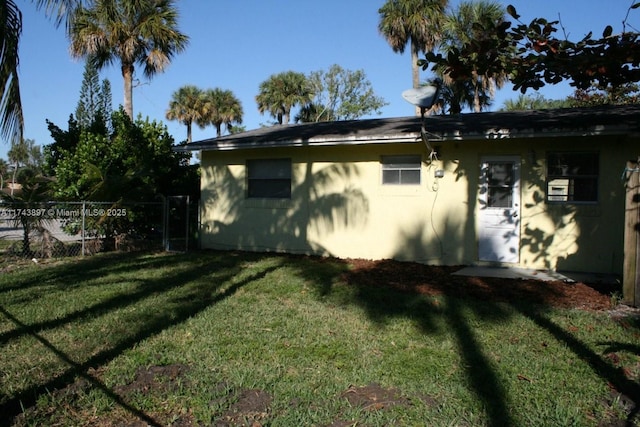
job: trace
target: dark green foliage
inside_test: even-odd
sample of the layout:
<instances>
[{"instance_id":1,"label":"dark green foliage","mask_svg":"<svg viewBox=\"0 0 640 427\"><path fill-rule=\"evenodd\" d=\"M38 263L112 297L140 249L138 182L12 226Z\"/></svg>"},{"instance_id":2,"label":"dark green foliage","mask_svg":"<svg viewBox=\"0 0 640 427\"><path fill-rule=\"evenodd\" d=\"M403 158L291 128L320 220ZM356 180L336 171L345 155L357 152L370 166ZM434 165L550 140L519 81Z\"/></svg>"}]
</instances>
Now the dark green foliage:
<instances>
[{"instance_id":1,"label":"dark green foliage","mask_svg":"<svg viewBox=\"0 0 640 427\"><path fill-rule=\"evenodd\" d=\"M63 199L146 201L158 194L172 194L177 190L172 186L175 180L180 181L187 155L172 151L174 141L162 124L139 119L133 123L121 109L112 115L113 129L109 130L98 118L86 129L81 129L73 118L69 122L69 129L65 131L50 123L50 131L55 142L47 147L47 167L54 172L57 179L55 194Z\"/></svg>"},{"instance_id":2,"label":"dark green foliage","mask_svg":"<svg viewBox=\"0 0 640 427\"><path fill-rule=\"evenodd\" d=\"M603 105L617 105L636 104L640 103L640 86L635 83L629 83L614 87L608 87L592 86L586 89L577 89L566 101L575 107Z\"/></svg>"},{"instance_id":3,"label":"dark green foliage","mask_svg":"<svg viewBox=\"0 0 640 427\"><path fill-rule=\"evenodd\" d=\"M80 93L80 98L77 105L75 116L77 121L80 126L85 127L91 126L98 115L108 125L112 111L112 99L110 82L106 79L100 82L97 68L89 62L86 61Z\"/></svg>"},{"instance_id":4,"label":"dark green foliage","mask_svg":"<svg viewBox=\"0 0 640 427\"><path fill-rule=\"evenodd\" d=\"M576 42L555 36L560 21L549 21L543 18L535 18L528 24L522 23L514 7L509 5L506 10L516 22L483 23L473 39L449 52L447 56L430 52L419 63L425 70L431 63L435 67L444 67L446 75L454 80L466 80L475 73L490 75L508 74L514 90L519 90L523 93L530 89L536 90L548 84L556 84L566 80L579 90L586 90L595 85L602 88L619 87L627 83L640 81L640 33L626 31L626 18L623 22L623 32L614 35L610 26L604 29L602 38L593 38L592 32Z\"/></svg>"},{"instance_id":5,"label":"dark green foliage","mask_svg":"<svg viewBox=\"0 0 640 427\"><path fill-rule=\"evenodd\" d=\"M566 108L574 106L572 102L569 99L557 100L548 99L540 94L531 95L519 94L518 98L514 100L512 99L505 101L501 110L504 111L512 111L535 110L543 109Z\"/></svg>"},{"instance_id":6,"label":"dark green foliage","mask_svg":"<svg viewBox=\"0 0 640 427\"><path fill-rule=\"evenodd\" d=\"M80 128L72 117L69 122L69 128L66 132L49 122L49 128L55 142L46 147L47 169L57 177L54 186L54 198L63 200L112 202L115 208L127 202L160 202L160 195L187 194L194 199L198 198L199 179L196 168L187 166L188 154L178 153L172 150L174 141L163 124L140 119L132 122L124 111L120 110L112 114L112 128L108 129L97 114L93 123L86 129ZM145 228L145 215L133 209L127 209L127 216L91 219L96 224L90 224L97 234L111 237L121 233L142 232ZM73 228L74 224L65 224Z\"/></svg>"}]
</instances>

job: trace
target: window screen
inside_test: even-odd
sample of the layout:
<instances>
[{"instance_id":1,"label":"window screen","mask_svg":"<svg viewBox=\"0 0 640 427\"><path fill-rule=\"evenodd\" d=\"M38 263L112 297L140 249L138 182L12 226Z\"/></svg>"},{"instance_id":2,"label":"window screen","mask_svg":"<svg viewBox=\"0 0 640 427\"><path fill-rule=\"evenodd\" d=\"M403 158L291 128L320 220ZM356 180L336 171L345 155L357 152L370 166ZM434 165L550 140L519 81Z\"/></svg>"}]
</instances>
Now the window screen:
<instances>
[{"instance_id":1,"label":"window screen","mask_svg":"<svg viewBox=\"0 0 640 427\"><path fill-rule=\"evenodd\" d=\"M596 202L598 199L598 186L599 166L598 153L594 152L550 152L547 156L547 202Z\"/></svg>"},{"instance_id":2,"label":"window screen","mask_svg":"<svg viewBox=\"0 0 640 427\"><path fill-rule=\"evenodd\" d=\"M291 198L291 159L256 159L247 161L248 193L249 198Z\"/></svg>"},{"instance_id":3,"label":"window screen","mask_svg":"<svg viewBox=\"0 0 640 427\"><path fill-rule=\"evenodd\" d=\"M382 185L419 185L421 181L421 155L404 155L402 156L384 156L382 159Z\"/></svg>"}]
</instances>

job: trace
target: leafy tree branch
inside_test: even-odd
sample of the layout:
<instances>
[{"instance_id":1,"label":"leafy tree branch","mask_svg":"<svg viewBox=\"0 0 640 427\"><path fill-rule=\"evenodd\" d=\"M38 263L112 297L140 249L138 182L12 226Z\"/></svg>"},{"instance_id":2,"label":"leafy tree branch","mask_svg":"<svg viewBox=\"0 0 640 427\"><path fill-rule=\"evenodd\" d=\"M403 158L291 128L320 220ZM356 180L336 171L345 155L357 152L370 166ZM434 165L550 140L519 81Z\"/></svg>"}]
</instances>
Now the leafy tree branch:
<instances>
[{"instance_id":1,"label":"leafy tree branch","mask_svg":"<svg viewBox=\"0 0 640 427\"><path fill-rule=\"evenodd\" d=\"M473 28L474 37L463 45L452 49L445 55L429 51L419 63L425 70L431 65L434 70L439 66L447 76L454 80L464 80L479 74L498 76L505 73L515 89L524 93L529 89L538 89L546 85L568 81L571 86L585 90L595 85L602 87L618 87L630 82L640 82L640 33L626 30L626 17L622 33L614 34L611 26L605 27L601 37L595 38L591 32L576 42L557 36L561 21L552 21L542 18L535 18L528 25L522 22L515 8L509 4L507 11L514 21L476 23ZM640 7L640 2L630 6L629 11Z\"/></svg>"}]
</instances>

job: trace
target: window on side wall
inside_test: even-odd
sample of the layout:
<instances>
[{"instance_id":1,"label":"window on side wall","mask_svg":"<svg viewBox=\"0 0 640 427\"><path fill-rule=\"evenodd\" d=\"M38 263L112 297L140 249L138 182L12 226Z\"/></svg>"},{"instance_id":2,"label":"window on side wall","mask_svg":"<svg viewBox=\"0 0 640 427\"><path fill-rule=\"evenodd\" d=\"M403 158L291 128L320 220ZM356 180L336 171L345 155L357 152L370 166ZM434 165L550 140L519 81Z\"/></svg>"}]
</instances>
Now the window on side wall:
<instances>
[{"instance_id":1,"label":"window on side wall","mask_svg":"<svg viewBox=\"0 0 640 427\"><path fill-rule=\"evenodd\" d=\"M383 156L381 161L382 165L382 185L419 185L421 182L421 155L395 155L393 156Z\"/></svg>"},{"instance_id":2,"label":"window on side wall","mask_svg":"<svg viewBox=\"0 0 640 427\"><path fill-rule=\"evenodd\" d=\"M291 159L255 159L247 161L248 190L247 194L248 198L291 199Z\"/></svg>"},{"instance_id":3,"label":"window on side wall","mask_svg":"<svg viewBox=\"0 0 640 427\"><path fill-rule=\"evenodd\" d=\"M547 188L546 201L552 203L593 203L598 201L599 156L597 152L548 152L547 157Z\"/></svg>"}]
</instances>

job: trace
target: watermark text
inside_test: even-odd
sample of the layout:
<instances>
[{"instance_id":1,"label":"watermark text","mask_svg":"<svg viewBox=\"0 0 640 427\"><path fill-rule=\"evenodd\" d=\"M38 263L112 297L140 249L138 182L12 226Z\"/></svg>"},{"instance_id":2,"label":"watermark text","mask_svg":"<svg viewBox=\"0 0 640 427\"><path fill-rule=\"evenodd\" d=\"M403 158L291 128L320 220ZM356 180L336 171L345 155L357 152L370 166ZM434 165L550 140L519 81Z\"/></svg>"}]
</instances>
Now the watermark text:
<instances>
[{"instance_id":1,"label":"watermark text","mask_svg":"<svg viewBox=\"0 0 640 427\"><path fill-rule=\"evenodd\" d=\"M0 219L9 220L13 220L25 217L29 218L52 219L69 219L87 217L126 217L128 213L126 208L110 208L106 209L102 208L71 209L61 208L0 208Z\"/></svg>"}]
</instances>

